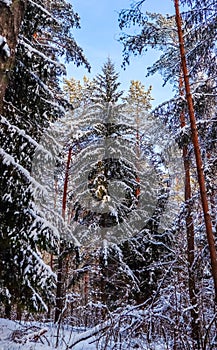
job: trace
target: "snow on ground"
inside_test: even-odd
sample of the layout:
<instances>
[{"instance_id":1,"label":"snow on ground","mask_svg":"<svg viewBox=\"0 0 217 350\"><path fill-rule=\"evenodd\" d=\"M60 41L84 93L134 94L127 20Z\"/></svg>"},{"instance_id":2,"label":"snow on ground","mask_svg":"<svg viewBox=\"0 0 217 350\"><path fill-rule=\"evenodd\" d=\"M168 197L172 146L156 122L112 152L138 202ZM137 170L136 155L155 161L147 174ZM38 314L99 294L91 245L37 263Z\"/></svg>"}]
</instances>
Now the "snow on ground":
<instances>
[{"instance_id":1,"label":"snow on ground","mask_svg":"<svg viewBox=\"0 0 217 350\"><path fill-rule=\"evenodd\" d=\"M59 339L59 344L56 349L57 327L52 324L45 324L34 322L25 322L20 323L18 322L0 318L0 350L55 350L53 349L63 350L67 349L67 345L69 345L79 336L78 332L72 331L69 326L64 328L60 328ZM73 345L73 350L96 350L96 344L90 344L94 341L94 337L84 341L74 346ZM16 338L14 331L22 331L22 336L19 343L17 342L19 337L19 332L17 333L17 337L16 341L12 339L12 333ZM33 341L32 337L37 336L39 329L46 332L37 339L37 341Z\"/></svg>"},{"instance_id":2,"label":"snow on ground","mask_svg":"<svg viewBox=\"0 0 217 350\"><path fill-rule=\"evenodd\" d=\"M86 335L93 334L93 331L99 329L100 325L88 330L81 329L77 328L77 330L69 325L61 326L59 330L58 330L57 326L52 323L32 322L21 322L0 318L0 350L69 350L69 346L80 339L84 339ZM102 349L110 350L115 347L107 345L105 348L105 343L102 338L102 347L98 347L94 336L85 340L83 340L72 347L72 350L95 350ZM136 348L139 350L153 349L154 350L169 350L173 349L164 343L165 342L159 340L147 348L146 348L144 344L140 346L132 346L132 348L121 343L121 349L132 350ZM58 331L59 333L59 342L57 347L56 345Z\"/></svg>"}]
</instances>

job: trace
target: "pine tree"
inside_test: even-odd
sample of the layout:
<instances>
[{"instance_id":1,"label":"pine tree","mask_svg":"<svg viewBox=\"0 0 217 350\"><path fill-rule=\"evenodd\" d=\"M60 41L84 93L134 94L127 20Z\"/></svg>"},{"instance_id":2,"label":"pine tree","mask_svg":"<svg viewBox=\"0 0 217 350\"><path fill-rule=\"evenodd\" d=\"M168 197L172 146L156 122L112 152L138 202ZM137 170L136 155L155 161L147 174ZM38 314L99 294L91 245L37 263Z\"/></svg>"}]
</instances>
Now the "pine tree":
<instances>
[{"instance_id":1,"label":"pine tree","mask_svg":"<svg viewBox=\"0 0 217 350\"><path fill-rule=\"evenodd\" d=\"M82 83L80 80L75 80L74 78L66 79L65 78L64 90L66 93L69 100L72 105L74 110L74 114L76 113L78 108L82 108L84 109L88 107L91 103L91 99L93 91L93 83L85 76L84 75ZM81 111L77 112L81 114Z\"/></svg>"},{"instance_id":2,"label":"pine tree","mask_svg":"<svg viewBox=\"0 0 217 350\"><path fill-rule=\"evenodd\" d=\"M151 98L151 93L152 87L150 86L146 92L144 85L139 81L136 81L132 80L131 83L127 97L124 97L123 100L127 102L129 107L129 109L133 103L132 109L132 113L136 108L136 114L142 113L144 110L147 114L147 111L151 109L151 100L153 100L152 96Z\"/></svg>"},{"instance_id":3,"label":"pine tree","mask_svg":"<svg viewBox=\"0 0 217 350\"><path fill-rule=\"evenodd\" d=\"M165 213L169 197L169 187L164 187L161 182L158 186L157 202L155 204L155 208L148 219L143 224L143 228L138 231L129 239L120 244L120 248L122 252L122 258L137 283L136 288L132 286L130 300L139 303L149 298L157 287L161 275L162 277L161 261L163 260L165 265L169 262L173 255L169 253L172 242L170 235L169 225L167 227L161 227L160 221ZM136 127L136 142L137 168L141 173L145 164L143 163L144 153L149 157L150 161L156 172L158 166L162 168L163 164L161 156L156 154L156 148L161 149L161 153L166 155L167 151L165 147L168 141L161 133L161 126L157 124L149 112L151 105L151 87L146 91L140 81L132 81L127 96L123 99L126 103L126 111L131 122ZM162 175L166 180L166 173L158 174L159 184ZM163 141L160 146L159 138ZM140 177L136 180L140 183ZM155 185L151 181L151 186ZM142 202L138 205L143 206ZM153 135L152 139L149 135Z\"/></svg>"}]
</instances>

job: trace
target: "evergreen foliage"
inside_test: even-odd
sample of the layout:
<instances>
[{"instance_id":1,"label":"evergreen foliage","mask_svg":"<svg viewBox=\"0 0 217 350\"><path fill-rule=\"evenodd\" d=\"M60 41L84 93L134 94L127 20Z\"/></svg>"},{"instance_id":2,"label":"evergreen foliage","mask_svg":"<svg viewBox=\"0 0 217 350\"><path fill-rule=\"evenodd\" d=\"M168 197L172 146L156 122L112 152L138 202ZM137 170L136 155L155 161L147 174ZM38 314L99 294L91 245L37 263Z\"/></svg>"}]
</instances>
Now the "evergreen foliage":
<instances>
[{"instance_id":1,"label":"evergreen foliage","mask_svg":"<svg viewBox=\"0 0 217 350\"><path fill-rule=\"evenodd\" d=\"M74 40L72 32L72 27L79 27L79 16L73 12L72 6L64 1L55 1L51 3L44 1L28 1L19 37L14 66L10 73L9 85L6 91L3 112L1 118L1 182L0 223L1 233L0 237L1 275L1 294L8 304L12 305L16 304L21 308L26 307L36 310L40 308L47 309L46 301L51 304L54 300L54 291L56 276L42 259L42 251L53 252L58 252L60 235L58 231L37 206L35 202L35 194L42 199L46 194L46 190L32 172L32 163L36 150L41 149L41 156L48 160L50 155L40 144L40 139L51 121L63 116L66 103L59 87L60 78L65 72L64 66L60 61L61 56L68 61L73 61L76 65L84 64L89 70L89 65L81 49Z\"/></svg>"},{"instance_id":2,"label":"evergreen foliage","mask_svg":"<svg viewBox=\"0 0 217 350\"><path fill-rule=\"evenodd\" d=\"M115 67L110 58L108 58L106 63L103 65L102 69L102 73L97 75L93 81L94 85L93 97L92 98L95 103L101 103L103 104L114 103L118 102L119 99L123 93L123 91L118 91L120 84L117 79L118 79L119 74L115 71Z\"/></svg>"},{"instance_id":3,"label":"evergreen foliage","mask_svg":"<svg viewBox=\"0 0 217 350\"><path fill-rule=\"evenodd\" d=\"M115 67L110 60L101 68L104 74L100 74L89 83L90 91L97 91L97 98L89 98L85 109L81 96L87 85L85 80L83 85L73 79L66 81L66 92L72 103L77 103L77 107L73 114L68 116L67 126L71 123L71 128L77 132L73 140L69 131L67 144L72 148L72 158L69 174L68 220L72 226L72 230L81 244L81 250L85 252L88 245L88 251L96 249L96 260L89 263L89 270L93 271L97 260L100 277L95 277L89 272L89 280L93 281L90 288L95 295L100 292L98 302L102 302L105 309L113 310L128 303L134 304L146 300L157 287L157 283L162 276L162 259L165 265L170 261L174 253L171 248L173 238L170 230L166 231L172 218L162 218L167 210L170 188L170 176L167 167L169 163L167 158L168 148L168 137L163 135L162 124L154 123L148 111L151 107L151 87L146 91L144 86L138 81L132 81L126 96L122 98L122 102L118 101L118 74L112 69L106 69L107 66ZM106 89L110 90L110 84L106 88L106 83L113 81L113 92L105 93ZM83 270L87 263L84 257L79 265L79 269ZM110 95L109 101L104 97ZM160 154L165 152L164 159ZM61 183L61 172L58 182ZM91 300L89 294L86 299ZM150 139L151 134L155 135Z\"/></svg>"},{"instance_id":4,"label":"evergreen foliage","mask_svg":"<svg viewBox=\"0 0 217 350\"><path fill-rule=\"evenodd\" d=\"M206 350L216 348L216 304L210 259L210 250L206 240L202 200L194 155L194 132L197 128L207 191L203 191L209 201L209 212L216 237L216 127L216 22L217 6L214 0L179 0L186 10L182 12L182 31L189 73L190 92L185 97L183 59L179 49L181 28L177 29L177 16L173 16L145 12L145 0L133 3L130 9L121 11L119 21L121 31L133 26L137 32L121 34L120 40L123 44L123 66L130 63L131 55L144 54L150 47L161 50L161 56L148 70L148 76L158 72L163 74L164 84L173 83L175 96L151 112L151 87L146 88L138 81L132 81L126 94L120 90L119 76L111 59L107 59L100 73L92 81L84 77L83 83L72 78L64 81L65 94L61 91L60 82L65 72L63 60L90 68L82 50L73 39L73 28L79 28L79 17L65 1L28 0L24 14L20 14L23 19L15 55L10 61L8 76L9 82L1 109L0 174L0 302L4 306L5 316L10 317L15 306L19 319L23 310L52 312L55 322L68 321L75 326L94 327L83 334L84 339L97 334L98 348L139 348L161 348ZM191 93L196 123L193 131L188 99ZM80 340L75 339L66 348L73 348ZM9 53L4 42L4 56ZM11 45L11 34L7 39L7 45ZM179 159L181 152L183 159L181 165ZM56 348L60 339L57 334Z\"/></svg>"},{"instance_id":5,"label":"evergreen foliage","mask_svg":"<svg viewBox=\"0 0 217 350\"><path fill-rule=\"evenodd\" d=\"M76 112L79 107L85 109L91 102L92 95L94 87L94 86L93 82L89 80L85 75L83 78L83 84L72 77L72 78L64 80L64 91L66 92L70 102L72 104L74 113L76 113Z\"/></svg>"}]
</instances>

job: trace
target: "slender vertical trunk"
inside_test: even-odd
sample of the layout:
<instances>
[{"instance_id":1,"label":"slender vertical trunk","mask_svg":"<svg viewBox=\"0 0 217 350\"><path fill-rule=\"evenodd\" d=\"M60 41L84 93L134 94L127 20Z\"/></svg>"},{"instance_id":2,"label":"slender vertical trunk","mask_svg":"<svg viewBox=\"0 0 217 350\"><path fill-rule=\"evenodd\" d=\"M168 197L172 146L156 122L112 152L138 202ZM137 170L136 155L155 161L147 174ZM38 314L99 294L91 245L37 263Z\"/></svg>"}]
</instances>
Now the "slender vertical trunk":
<instances>
[{"instance_id":1,"label":"slender vertical trunk","mask_svg":"<svg viewBox=\"0 0 217 350\"><path fill-rule=\"evenodd\" d=\"M72 147L70 147L68 152L68 156L67 160L65 176L64 185L63 197L62 202L62 216L65 222L66 216L66 209L67 199L68 183L69 173L70 165L72 154Z\"/></svg>"},{"instance_id":2,"label":"slender vertical trunk","mask_svg":"<svg viewBox=\"0 0 217 350\"><path fill-rule=\"evenodd\" d=\"M11 304L6 301L5 308L5 318L10 319L11 319L11 314L12 308Z\"/></svg>"},{"instance_id":3,"label":"slender vertical trunk","mask_svg":"<svg viewBox=\"0 0 217 350\"><path fill-rule=\"evenodd\" d=\"M63 297L62 293L63 275L63 258L62 254L63 252L62 248L60 248L60 252L58 257L58 261L57 280L56 297L56 301L55 312L54 321L55 323L59 323L63 306Z\"/></svg>"},{"instance_id":4,"label":"slender vertical trunk","mask_svg":"<svg viewBox=\"0 0 217 350\"><path fill-rule=\"evenodd\" d=\"M136 167L138 172L139 173L140 169L140 135L139 133L140 127L139 110L137 106L136 111L136 151L137 163ZM137 199L139 199L140 195L140 179L139 174L138 175L137 173L136 181L138 184L135 194Z\"/></svg>"},{"instance_id":5,"label":"slender vertical trunk","mask_svg":"<svg viewBox=\"0 0 217 350\"><path fill-rule=\"evenodd\" d=\"M190 165L189 153L188 146L184 145L182 150L183 154L183 158L185 179L185 191L184 195L185 197L186 215L185 219L186 221L187 243L188 272L188 283L189 295L191 307L191 316L192 338L197 342L199 342L200 336L200 327L198 313L199 315L198 308L195 280L195 273L193 269L195 254L194 231L194 224L192 214L192 205L191 201L192 197L191 188ZM185 116L182 111L180 115L180 120L181 128L185 127L186 123L185 120ZM179 82L179 87L180 95L183 96L183 81L181 76Z\"/></svg>"},{"instance_id":6,"label":"slender vertical trunk","mask_svg":"<svg viewBox=\"0 0 217 350\"><path fill-rule=\"evenodd\" d=\"M191 93L190 85L185 52L184 42L182 30L182 23L179 8L179 0L174 0L175 9L176 15L176 21L179 41L181 61L181 66L183 74L184 80L186 97L191 128L192 138L196 162L198 179L200 190L201 199L203 210L204 219L206 228L206 232L210 255L211 260L212 274L214 282L215 294L215 302L217 302L217 255L215 245L214 234L213 234L211 217L209 211L208 200L206 191L205 178L203 169L203 165L200 147L198 133L194 111L193 101Z\"/></svg>"},{"instance_id":7,"label":"slender vertical trunk","mask_svg":"<svg viewBox=\"0 0 217 350\"><path fill-rule=\"evenodd\" d=\"M86 307L89 301L89 271L87 271L84 275L83 283L84 287L83 285L84 295L83 297L84 301L84 306ZM88 325L88 316L86 312L84 310L84 324L86 328Z\"/></svg>"},{"instance_id":8,"label":"slender vertical trunk","mask_svg":"<svg viewBox=\"0 0 217 350\"><path fill-rule=\"evenodd\" d=\"M64 278L64 260L65 256L64 251L64 244L62 243L60 247L60 250L58 260L57 284L56 295L56 305L54 321L55 323L60 322L61 314L63 308L64 292L62 286L63 288ZM62 204L62 215L64 222L66 218L66 212L67 196L68 186L69 172L72 153L72 147L70 147L68 153L66 168L65 175L64 186Z\"/></svg>"},{"instance_id":9,"label":"slender vertical trunk","mask_svg":"<svg viewBox=\"0 0 217 350\"><path fill-rule=\"evenodd\" d=\"M3 106L3 101L5 93L8 83L10 72L13 66L15 59L15 51L18 39L18 36L22 20L24 16L26 0L13 0L11 5L6 4L6 2L1 2L0 5L0 113L2 112Z\"/></svg>"}]
</instances>

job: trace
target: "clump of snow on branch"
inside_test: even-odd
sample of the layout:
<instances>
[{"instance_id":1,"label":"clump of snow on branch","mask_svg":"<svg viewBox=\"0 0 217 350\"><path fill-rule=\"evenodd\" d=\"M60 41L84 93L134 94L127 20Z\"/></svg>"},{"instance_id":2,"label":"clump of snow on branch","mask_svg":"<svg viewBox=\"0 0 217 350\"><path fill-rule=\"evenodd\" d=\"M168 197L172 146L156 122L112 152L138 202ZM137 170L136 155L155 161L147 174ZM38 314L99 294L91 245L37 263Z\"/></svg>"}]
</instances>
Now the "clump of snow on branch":
<instances>
[{"instance_id":1,"label":"clump of snow on branch","mask_svg":"<svg viewBox=\"0 0 217 350\"><path fill-rule=\"evenodd\" d=\"M7 43L7 39L3 36L0 35L0 56L3 57L4 61L5 60L10 57L11 54L10 49Z\"/></svg>"}]
</instances>

